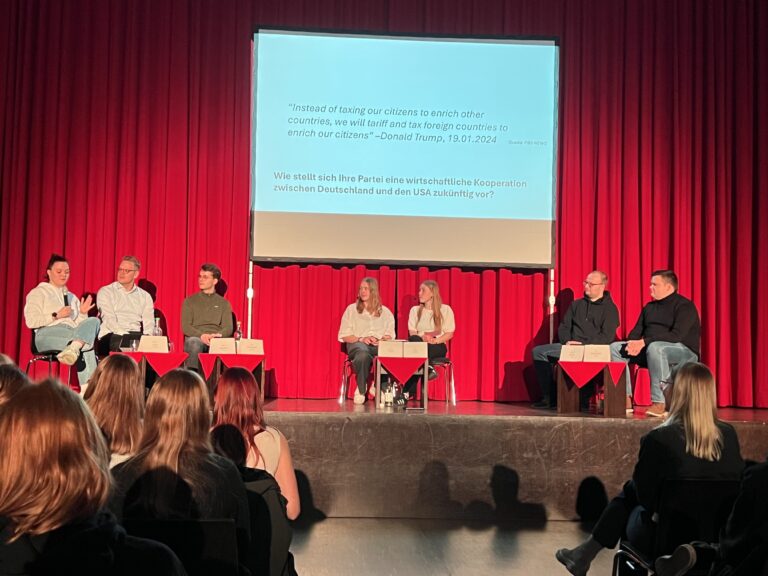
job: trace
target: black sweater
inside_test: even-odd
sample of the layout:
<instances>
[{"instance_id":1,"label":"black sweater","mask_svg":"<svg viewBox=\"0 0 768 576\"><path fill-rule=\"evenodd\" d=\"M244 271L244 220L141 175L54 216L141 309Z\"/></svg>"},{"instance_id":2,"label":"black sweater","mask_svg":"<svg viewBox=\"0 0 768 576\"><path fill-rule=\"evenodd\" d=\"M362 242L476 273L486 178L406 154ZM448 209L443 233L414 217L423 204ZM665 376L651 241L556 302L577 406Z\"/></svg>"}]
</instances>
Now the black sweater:
<instances>
[{"instance_id":1,"label":"black sweater","mask_svg":"<svg viewBox=\"0 0 768 576\"><path fill-rule=\"evenodd\" d=\"M605 291L603 297L597 300L593 301L586 297L573 302L567 311L558 329L558 336L561 344L571 341L577 341L586 344L609 344L615 340L615 334L620 324L618 310L611 297L609 292Z\"/></svg>"},{"instance_id":2,"label":"black sweater","mask_svg":"<svg viewBox=\"0 0 768 576\"><path fill-rule=\"evenodd\" d=\"M643 339L646 346L656 341L676 343L682 343L698 356L699 352L700 332L700 322L698 312L693 302L675 292L660 300L651 301L644 307L636 324L628 336L629 340Z\"/></svg>"}]
</instances>

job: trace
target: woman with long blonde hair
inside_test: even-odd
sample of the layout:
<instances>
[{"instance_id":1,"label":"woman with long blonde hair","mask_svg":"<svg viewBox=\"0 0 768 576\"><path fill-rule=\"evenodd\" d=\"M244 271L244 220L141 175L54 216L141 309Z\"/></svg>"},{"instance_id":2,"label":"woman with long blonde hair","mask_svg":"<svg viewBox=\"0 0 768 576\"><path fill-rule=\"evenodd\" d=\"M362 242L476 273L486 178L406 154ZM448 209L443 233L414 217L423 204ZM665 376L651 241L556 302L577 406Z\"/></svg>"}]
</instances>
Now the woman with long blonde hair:
<instances>
[{"instance_id":1,"label":"woman with long blonde hair","mask_svg":"<svg viewBox=\"0 0 768 576\"><path fill-rule=\"evenodd\" d=\"M214 416L213 427L229 424L238 429L243 436L248 448L245 463L246 467L265 470L274 476L287 503L287 517L292 520L296 519L300 512L300 504L297 483L290 450L287 440L279 430L266 424L264 420L260 391L257 382L252 373L245 369L236 367L226 369L218 380L214 400Z\"/></svg>"},{"instance_id":2,"label":"woman with long blonde hair","mask_svg":"<svg viewBox=\"0 0 768 576\"><path fill-rule=\"evenodd\" d=\"M443 303L437 282L433 280L425 280L420 285L418 294L419 304L410 309L408 327L410 341L428 342L428 355L431 365L433 360L447 357L447 342L453 338L455 331L455 322L453 310L449 305ZM407 382L403 389L403 393L394 400L399 405L405 405L414 394L420 377L414 374ZM436 376L434 369L430 367L430 378Z\"/></svg>"},{"instance_id":3,"label":"woman with long blonde hair","mask_svg":"<svg viewBox=\"0 0 768 576\"><path fill-rule=\"evenodd\" d=\"M388 308L381 303L378 281L371 277L364 277L360 283L356 301L347 307L342 317L338 336L339 342L345 342L348 356L356 376L357 386L354 396L354 404L363 404L366 399L366 386L373 359L377 354L379 341L395 339L395 323L394 316Z\"/></svg>"},{"instance_id":4,"label":"woman with long blonde hair","mask_svg":"<svg viewBox=\"0 0 768 576\"><path fill-rule=\"evenodd\" d=\"M141 437L144 412L144 386L137 363L129 356L117 354L106 357L100 362L90 379L84 398L106 438L110 449L110 468L126 460L137 451Z\"/></svg>"},{"instance_id":5,"label":"woman with long blonde hair","mask_svg":"<svg viewBox=\"0 0 768 576\"><path fill-rule=\"evenodd\" d=\"M154 519L183 519L234 518L243 552L247 550L249 538L249 522L247 496L237 469L230 461L214 453L209 437L210 419L208 390L200 375L184 369L177 369L169 372L156 381L147 399L142 437L136 455L113 469L117 487L110 506L119 518Z\"/></svg>"},{"instance_id":6,"label":"woman with long blonde hair","mask_svg":"<svg viewBox=\"0 0 768 576\"><path fill-rule=\"evenodd\" d=\"M101 431L81 398L57 381L49 379L37 384L24 386L0 409L0 552L0 570L4 574L81 574L86 575L185 574L178 560L164 545L128 536L104 508L109 497L112 481L108 467L109 453Z\"/></svg>"},{"instance_id":7,"label":"woman with long blonde hair","mask_svg":"<svg viewBox=\"0 0 768 576\"><path fill-rule=\"evenodd\" d=\"M638 458L632 479L625 483L623 491L609 503L595 526L589 539L575 548L557 550L556 557L572 575L586 575L593 559L604 548L613 548L624 532L633 544L642 550L652 539L655 524L650 520L656 512L662 487L666 480L685 478L714 479L739 479L744 466L736 433L733 427L717 418L715 380L709 368L701 363L692 362L681 365L665 392L669 413L667 420L642 438Z\"/></svg>"}]
</instances>

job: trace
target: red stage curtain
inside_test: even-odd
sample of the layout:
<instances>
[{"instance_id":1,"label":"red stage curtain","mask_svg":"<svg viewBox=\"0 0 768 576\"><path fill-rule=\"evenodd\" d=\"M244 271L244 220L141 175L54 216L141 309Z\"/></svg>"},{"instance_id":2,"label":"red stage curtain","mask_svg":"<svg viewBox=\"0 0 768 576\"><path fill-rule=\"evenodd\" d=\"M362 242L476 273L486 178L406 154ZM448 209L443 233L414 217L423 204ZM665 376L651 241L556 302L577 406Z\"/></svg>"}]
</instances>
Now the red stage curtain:
<instances>
[{"instance_id":1,"label":"red stage curtain","mask_svg":"<svg viewBox=\"0 0 768 576\"><path fill-rule=\"evenodd\" d=\"M656 268L675 268L681 279L681 292L696 301L703 319L702 359L716 369L721 405L768 407L768 308L760 303L768 273L762 264L768 257L768 171L764 148L768 138L768 5L764 0L347 0L220 0L214 3L189 0L6 0L0 4L0 260L5 277L0 289L4 309L0 348L23 362L28 355L30 333L22 324L23 297L40 279L50 252L65 252L72 266L71 290L92 292L113 279L118 257L129 252L143 260L142 276L154 285L172 340L180 341L180 301L195 290L197 267L210 260L223 267L230 300L238 317L244 319L248 247L250 35L259 26L371 30L376 32L556 36L561 41L561 98L556 283L562 301L568 301L589 269L604 268L622 316L621 336L629 330L646 300L649 273ZM524 400L534 381L524 376L532 343L546 338L544 272L450 270L434 271L460 323L451 352L456 361L459 399ZM363 268L291 267L257 268L254 334L265 338L274 392L282 396L334 396L342 357L334 338L343 304L351 301ZM381 269L385 300L401 317L425 270Z\"/></svg>"}]
</instances>

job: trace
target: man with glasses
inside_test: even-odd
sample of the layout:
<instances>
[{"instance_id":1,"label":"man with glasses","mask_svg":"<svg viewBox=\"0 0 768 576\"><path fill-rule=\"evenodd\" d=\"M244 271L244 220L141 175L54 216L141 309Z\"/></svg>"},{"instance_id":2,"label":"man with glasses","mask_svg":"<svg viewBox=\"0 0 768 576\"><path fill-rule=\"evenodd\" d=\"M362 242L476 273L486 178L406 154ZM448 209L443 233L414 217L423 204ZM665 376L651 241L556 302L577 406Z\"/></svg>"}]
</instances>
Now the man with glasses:
<instances>
[{"instance_id":1,"label":"man with glasses","mask_svg":"<svg viewBox=\"0 0 768 576\"><path fill-rule=\"evenodd\" d=\"M216 287L221 277L221 270L216 264L207 263L202 265L198 275L198 284L200 291L184 300L182 307L182 331L185 337L184 351L188 353L187 368L200 371L198 354L208 352L211 340L222 337L231 337L233 333L233 316L231 306L227 300L216 292Z\"/></svg>"},{"instance_id":2,"label":"man with glasses","mask_svg":"<svg viewBox=\"0 0 768 576\"><path fill-rule=\"evenodd\" d=\"M558 328L558 343L547 344L533 347L533 359L538 381L542 391L542 399L534 404L533 407L556 408L556 395L552 364L560 357L562 345L610 344L615 338L615 334L620 324L618 310L606 288L608 281L607 275L603 271L596 270L588 274L584 282L584 297L573 302L565 314Z\"/></svg>"},{"instance_id":3,"label":"man with glasses","mask_svg":"<svg viewBox=\"0 0 768 576\"><path fill-rule=\"evenodd\" d=\"M698 312L693 302L678 293L678 278L673 270L657 270L651 274L650 291L652 300L644 307L636 324L628 336L628 340L615 342L611 346L612 360L637 363L648 368L650 377L652 406L645 413L652 417L663 417L665 413L665 403L661 382L669 382L672 367L699 360L700 321ZM627 380L629 383L629 371L627 367Z\"/></svg>"},{"instance_id":4,"label":"man with glasses","mask_svg":"<svg viewBox=\"0 0 768 576\"><path fill-rule=\"evenodd\" d=\"M147 292L136 285L141 265L139 260L134 256L126 256L121 259L117 269L117 280L110 284L99 289L97 296L97 306L100 314L101 322L98 351L101 357L107 356L110 351L119 351L120 343L124 335L129 334L139 337L143 334L151 334L154 327L154 310L152 298Z\"/></svg>"}]
</instances>

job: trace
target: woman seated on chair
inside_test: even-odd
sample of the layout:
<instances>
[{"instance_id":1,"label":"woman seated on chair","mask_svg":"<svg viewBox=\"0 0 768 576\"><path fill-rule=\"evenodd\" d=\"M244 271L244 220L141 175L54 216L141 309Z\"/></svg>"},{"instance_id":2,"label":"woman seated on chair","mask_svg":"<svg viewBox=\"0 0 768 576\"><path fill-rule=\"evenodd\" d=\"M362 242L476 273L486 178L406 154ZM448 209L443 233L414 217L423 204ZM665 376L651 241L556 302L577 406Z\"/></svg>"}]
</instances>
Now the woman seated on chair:
<instances>
[{"instance_id":1,"label":"woman seated on chair","mask_svg":"<svg viewBox=\"0 0 768 576\"><path fill-rule=\"evenodd\" d=\"M652 519L655 513L663 484L666 480L688 478L738 480L744 467L736 432L732 426L716 418L716 391L714 377L705 365L698 363L687 363L679 368L672 382L665 390L669 415L666 421L643 437L632 479L625 484L621 493L609 503L586 541L573 549L559 549L555 555L572 575L586 575L593 559L604 548L613 548L624 534L639 550L651 553L655 523Z\"/></svg>"},{"instance_id":2,"label":"woman seated on chair","mask_svg":"<svg viewBox=\"0 0 768 576\"><path fill-rule=\"evenodd\" d=\"M180 575L186 573L176 557L165 545L147 540L129 537L104 508L111 488L108 450L102 435L85 404L76 394L56 381L50 379L34 385L23 386L0 410L0 564L0 572L9 575L25 574L132 575Z\"/></svg>"},{"instance_id":3,"label":"woman seated on chair","mask_svg":"<svg viewBox=\"0 0 768 576\"><path fill-rule=\"evenodd\" d=\"M215 391L213 427L228 424L235 426L241 433L247 444L246 467L265 470L274 476L287 503L287 517L292 520L296 519L300 512L300 505L296 477L288 442L279 430L266 424L264 420L260 389L252 373L245 369L236 367L225 370L219 380Z\"/></svg>"},{"instance_id":4,"label":"woman seated on chair","mask_svg":"<svg viewBox=\"0 0 768 576\"><path fill-rule=\"evenodd\" d=\"M245 557L250 537L248 504L244 486L237 469L230 461L214 453L209 436L210 412L208 389L200 376L186 369L174 369L156 381L147 399L142 436L136 455L112 469L117 488L109 506L119 518L143 520L196 519L234 519L238 534L238 544L241 557Z\"/></svg>"},{"instance_id":5,"label":"woman seated on chair","mask_svg":"<svg viewBox=\"0 0 768 576\"><path fill-rule=\"evenodd\" d=\"M137 363L129 356L119 354L106 357L100 363L90 379L84 398L107 440L111 455L110 468L126 460L136 453L141 439L144 411L144 386Z\"/></svg>"},{"instance_id":6,"label":"woman seated on chair","mask_svg":"<svg viewBox=\"0 0 768 576\"><path fill-rule=\"evenodd\" d=\"M89 377L96 368L96 359L93 347L101 324L97 318L88 317L88 313L94 306L91 296L87 296L82 302L66 288L70 272L70 267L65 257L54 254L49 259L46 270L47 281L42 282L28 293L24 310L26 326L34 331L34 343L38 351L60 351L57 356L60 363L71 366L78 364L78 377L83 393ZM78 363L82 354L83 363Z\"/></svg>"},{"instance_id":7,"label":"woman seated on chair","mask_svg":"<svg viewBox=\"0 0 768 576\"><path fill-rule=\"evenodd\" d=\"M432 280L426 280L420 284L418 296L420 304L410 309L408 325L410 342L428 342L428 356L430 363L430 379L436 375L431 365L434 359L447 357L447 348L446 343L454 336L455 330L454 314L450 306L442 302L438 284ZM403 393L395 400L397 404L403 405L415 395L416 387L420 379L418 374L411 377L404 386Z\"/></svg>"}]
</instances>

